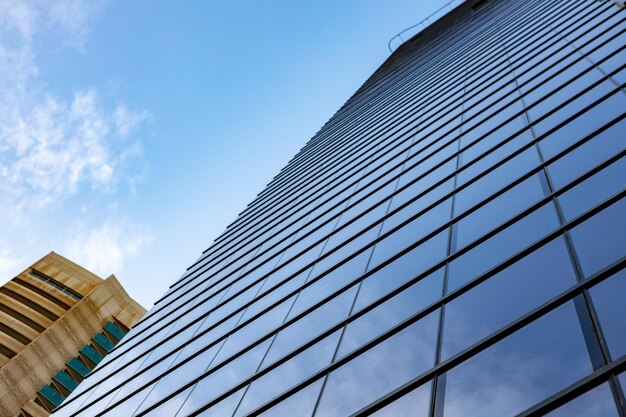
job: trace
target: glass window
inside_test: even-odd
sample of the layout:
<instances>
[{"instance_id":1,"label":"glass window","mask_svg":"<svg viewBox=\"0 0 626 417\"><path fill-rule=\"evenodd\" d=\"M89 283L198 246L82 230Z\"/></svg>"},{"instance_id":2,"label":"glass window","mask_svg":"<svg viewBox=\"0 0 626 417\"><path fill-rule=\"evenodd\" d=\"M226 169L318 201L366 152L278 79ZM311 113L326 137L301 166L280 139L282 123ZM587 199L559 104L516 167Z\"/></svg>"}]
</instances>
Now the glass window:
<instances>
[{"instance_id":1,"label":"glass window","mask_svg":"<svg viewBox=\"0 0 626 417\"><path fill-rule=\"evenodd\" d=\"M324 304L292 324L280 331L274 340L270 349L263 362L263 368L282 357L304 344L330 327L348 316L356 293L356 286L355 286Z\"/></svg>"},{"instance_id":2,"label":"glass window","mask_svg":"<svg viewBox=\"0 0 626 417\"><path fill-rule=\"evenodd\" d=\"M268 410L260 414L261 417L283 417L287 416L302 417L310 417L316 403L322 387L324 379L322 378L302 389Z\"/></svg>"},{"instance_id":3,"label":"glass window","mask_svg":"<svg viewBox=\"0 0 626 417\"><path fill-rule=\"evenodd\" d=\"M534 242L559 226L559 222L553 204L549 203L540 208L469 251L452 261L449 266L448 290L452 291L480 275Z\"/></svg>"},{"instance_id":4,"label":"glass window","mask_svg":"<svg viewBox=\"0 0 626 417\"><path fill-rule=\"evenodd\" d=\"M433 263L445 257L448 240L446 231L387 265L366 278L361 285L357 299L355 308L359 309L382 297L412 279L417 277L420 273L424 271Z\"/></svg>"},{"instance_id":5,"label":"glass window","mask_svg":"<svg viewBox=\"0 0 626 417\"><path fill-rule=\"evenodd\" d=\"M503 109L499 109L487 119L476 124L474 120L470 122L474 125L470 127L464 126L464 132L461 138L461 146L466 147L478 140L491 142L495 144L500 140L510 137L516 132L524 128L524 124L521 117L513 117L524 110L521 101L517 101ZM512 117L513 119L506 121ZM478 155L474 155L473 158Z\"/></svg>"},{"instance_id":6,"label":"glass window","mask_svg":"<svg viewBox=\"0 0 626 417\"><path fill-rule=\"evenodd\" d=\"M429 191L386 219L385 227L389 230L396 226L407 219L411 216L425 209L440 199L451 193L454 189L454 182L452 178L445 181ZM411 199L419 195L426 189L414 193L410 187L395 195L391 203L389 211L390 213ZM455 164L456 161L450 161Z\"/></svg>"},{"instance_id":7,"label":"glass window","mask_svg":"<svg viewBox=\"0 0 626 417\"><path fill-rule=\"evenodd\" d=\"M562 211L566 220L570 220L580 215L626 188L626 157L623 157L595 174L558 197Z\"/></svg>"},{"instance_id":8,"label":"glass window","mask_svg":"<svg viewBox=\"0 0 626 417\"><path fill-rule=\"evenodd\" d=\"M626 68L624 68L613 75L612 78L622 85L626 84ZM613 57L610 61L612 61L619 62L619 66L620 64L621 66L624 61L624 56L626 56L626 50L622 50L618 56L617 57Z\"/></svg>"},{"instance_id":9,"label":"glass window","mask_svg":"<svg viewBox=\"0 0 626 417\"><path fill-rule=\"evenodd\" d=\"M173 365L176 365L205 347L217 341L216 345L221 345L225 339L223 337L235 327L241 316L241 314L234 316L218 325L214 327L210 330L187 342L187 343L175 360Z\"/></svg>"},{"instance_id":10,"label":"glass window","mask_svg":"<svg viewBox=\"0 0 626 417\"><path fill-rule=\"evenodd\" d=\"M199 417L215 417L232 416L236 408L245 392L246 388L242 388L211 407L205 411L200 414ZM179 413L175 416L179 417L183 417L184 415ZM163 417L167 414L161 414Z\"/></svg>"},{"instance_id":11,"label":"glass window","mask_svg":"<svg viewBox=\"0 0 626 417\"><path fill-rule=\"evenodd\" d=\"M479 157L503 141L510 138L515 134L520 131L526 126L522 117L516 117L503 126L497 129L478 142L467 148L463 152L463 163L467 164ZM463 146L465 146L467 142L463 136L461 140ZM521 106L515 110L520 111L522 110ZM470 131L469 134L474 136L474 132Z\"/></svg>"},{"instance_id":12,"label":"glass window","mask_svg":"<svg viewBox=\"0 0 626 417\"><path fill-rule=\"evenodd\" d=\"M255 301L247 307L241 321L243 322L258 314L288 294L300 288L305 282L312 268L310 268L295 276L285 280L285 277L280 274L272 274L265 280L257 295L255 295Z\"/></svg>"},{"instance_id":13,"label":"glass window","mask_svg":"<svg viewBox=\"0 0 626 417\"><path fill-rule=\"evenodd\" d=\"M90 404L87 408L81 409L79 413L75 414L69 414L73 416L78 415L97 415L104 410L115 396L119 393L120 389L116 389L108 393L103 393L104 396L98 400L94 399L89 400L94 402Z\"/></svg>"},{"instance_id":14,"label":"glass window","mask_svg":"<svg viewBox=\"0 0 626 417\"><path fill-rule=\"evenodd\" d=\"M209 402L220 394L235 386L246 378L252 375L258 367L269 345L270 341L265 341L207 376L197 383L179 411L179 415L184 416L199 408Z\"/></svg>"},{"instance_id":15,"label":"glass window","mask_svg":"<svg viewBox=\"0 0 626 417\"><path fill-rule=\"evenodd\" d=\"M446 376L446 390L444 404L444 416L483 417L496 417L516 415L521 412L589 374L592 370L591 364L573 302L569 302L480 353L448 372Z\"/></svg>"},{"instance_id":16,"label":"glass window","mask_svg":"<svg viewBox=\"0 0 626 417\"><path fill-rule=\"evenodd\" d=\"M428 417L429 413L432 383L428 381L428 383L416 389L378 411L372 414L372 417Z\"/></svg>"},{"instance_id":17,"label":"glass window","mask_svg":"<svg viewBox=\"0 0 626 417\"><path fill-rule=\"evenodd\" d=\"M624 317L626 317L626 303L624 303L624 294L626 294L626 269L623 269L612 277L590 289L591 297L610 353L613 359L617 359L626 353L626 326L624 326Z\"/></svg>"},{"instance_id":18,"label":"glass window","mask_svg":"<svg viewBox=\"0 0 626 417\"><path fill-rule=\"evenodd\" d=\"M426 307L437 300L442 296L443 284L443 269L439 272L429 275L362 316L352 322L346 327L338 353L339 357L353 350L387 330L393 327Z\"/></svg>"},{"instance_id":19,"label":"glass window","mask_svg":"<svg viewBox=\"0 0 626 417\"><path fill-rule=\"evenodd\" d=\"M526 150L476 181L456 194L454 211L456 216L466 211L497 191L503 188L540 164L539 154L534 146ZM460 172L458 177L461 178L463 171Z\"/></svg>"},{"instance_id":20,"label":"glass window","mask_svg":"<svg viewBox=\"0 0 626 417\"><path fill-rule=\"evenodd\" d=\"M157 384L139 408L138 412L146 409L189 382L200 376L210 365L221 344L217 344L203 352L191 360L182 365L178 368L160 378Z\"/></svg>"},{"instance_id":21,"label":"glass window","mask_svg":"<svg viewBox=\"0 0 626 417\"><path fill-rule=\"evenodd\" d=\"M601 80L602 74L597 71L591 71L589 62L585 60L577 62L571 67L560 73L550 80L540 88L525 96L529 106L528 110L529 116L532 120L537 120L550 111L558 107L592 84ZM547 91L549 95L545 97Z\"/></svg>"},{"instance_id":22,"label":"glass window","mask_svg":"<svg viewBox=\"0 0 626 417\"><path fill-rule=\"evenodd\" d=\"M553 183L557 189L569 183L580 176L626 148L626 118L583 144L548 166L548 171L551 177Z\"/></svg>"},{"instance_id":23,"label":"glass window","mask_svg":"<svg viewBox=\"0 0 626 417\"><path fill-rule=\"evenodd\" d=\"M563 130L559 129L558 138L567 131L573 135L572 137L565 140L577 140L587 135L613 118L621 113L619 109L626 105L626 97L620 97L619 92L603 102L598 104L593 108L569 122ZM537 135L541 136L546 134L551 130L586 107L591 103L610 93L616 87L609 81L604 81L573 101L560 108L546 118L534 125L534 129ZM554 154L547 152L543 155L550 157ZM575 127L578 129L573 131Z\"/></svg>"},{"instance_id":24,"label":"glass window","mask_svg":"<svg viewBox=\"0 0 626 417\"><path fill-rule=\"evenodd\" d=\"M343 264L304 289L300 292L296 301L287 318L294 317L349 283L355 281L364 271L371 252L370 248Z\"/></svg>"},{"instance_id":25,"label":"glass window","mask_svg":"<svg viewBox=\"0 0 626 417\"><path fill-rule=\"evenodd\" d=\"M335 248L340 244L351 238L360 232L366 229L375 222L383 218L386 213L389 204L389 200L388 200L380 204L342 229L337 231L329 237L328 241L323 249L322 254L325 254ZM375 228L373 229L378 229L381 227ZM335 228L338 229L339 225ZM376 234L374 238L378 235Z\"/></svg>"},{"instance_id":26,"label":"glass window","mask_svg":"<svg viewBox=\"0 0 626 417\"><path fill-rule=\"evenodd\" d=\"M438 310L392 336L336 370L330 373L315 416L320 417L327 417L331 416L344 417L353 413L434 366L436 338L439 316Z\"/></svg>"},{"instance_id":27,"label":"glass window","mask_svg":"<svg viewBox=\"0 0 626 417\"><path fill-rule=\"evenodd\" d=\"M469 164L469 158L465 157L461 152L460 159L461 163L465 162L463 169L457 173L457 187L466 183L502 160L533 140L534 139L530 131L526 131L501 146ZM526 166L526 172L532 164ZM518 162L523 164L523 160Z\"/></svg>"},{"instance_id":28,"label":"glass window","mask_svg":"<svg viewBox=\"0 0 626 417\"><path fill-rule=\"evenodd\" d=\"M618 92L599 104L550 134L539 142L539 146L545 159L548 160L566 149L570 146L623 113L622 109L626 107L626 97L623 93ZM589 105L592 101L585 101L584 106ZM609 86L612 90L613 85Z\"/></svg>"},{"instance_id":29,"label":"glass window","mask_svg":"<svg viewBox=\"0 0 626 417\"><path fill-rule=\"evenodd\" d=\"M374 266L378 264L418 241L450 219L452 208L452 199L447 199L412 221L377 243L372 258L371 262ZM383 225L382 233L386 233L389 229Z\"/></svg>"},{"instance_id":30,"label":"glass window","mask_svg":"<svg viewBox=\"0 0 626 417\"><path fill-rule=\"evenodd\" d=\"M446 305L442 346L442 360L449 358L551 299L576 283L575 273L567 251L564 238L560 237L552 241L503 270L463 295Z\"/></svg>"},{"instance_id":31,"label":"glass window","mask_svg":"<svg viewBox=\"0 0 626 417\"><path fill-rule=\"evenodd\" d=\"M609 384L605 383L578 397L557 409L547 414L546 417L619 417Z\"/></svg>"},{"instance_id":32,"label":"glass window","mask_svg":"<svg viewBox=\"0 0 626 417\"><path fill-rule=\"evenodd\" d=\"M543 172L539 172L490 201L455 224L456 232L456 249L463 247L519 213L544 197L544 189L548 186Z\"/></svg>"},{"instance_id":33,"label":"glass window","mask_svg":"<svg viewBox=\"0 0 626 417\"><path fill-rule=\"evenodd\" d=\"M585 276L588 277L596 273L608 265L620 259L625 255L626 243L626 209L626 199L622 199L571 230L570 234Z\"/></svg>"},{"instance_id":34,"label":"glass window","mask_svg":"<svg viewBox=\"0 0 626 417\"><path fill-rule=\"evenodd\" d=\"M250 387L235 414L236 417L243 416L257 408L313 374L329 364L332 360L340 337L340 332L338 331L302 352L251 383Z\"/></svg>"},{"instance_id":35,"label":"glass window","mask_svg":"<svg viewBox=\"0 0 626 417\"><path fill-rule=\"evenodd\" d=\"M189 394L192 389L191 387L186 390L176 395L175 397L171 398L164 403L144 415L145 417L175 416L181 405L186 398ZM137 414L136 412L133 416Z\"/></svg>"},{"instance_id":36,"label":"glass window","mask_svg":"<svg viewBox=\"0 0 626 417\"><path fill-rule=\"evenodd\" d=\"M216 364L220 363L224 360L235 354L252 343L258 340L282 324L296 297L292 297L287 300L272 308L261 316L238 330L227 338L215 359Z\"/></svg>"},{"instance_id":37,"label":"glass window","mask_svg":"<svg viewBox=\"0 0 626 417\"><path fill-rule=\"evenodd\" d=\"M141 405L143 401L153 388L156 384L151 384L133 395L129 398L125 399L122 403L110 409L106 412L107 417L125 417L133 413ZM116 402L124 396L119 394L106 406L109 406Z\"/></svg>"}]
</instances>

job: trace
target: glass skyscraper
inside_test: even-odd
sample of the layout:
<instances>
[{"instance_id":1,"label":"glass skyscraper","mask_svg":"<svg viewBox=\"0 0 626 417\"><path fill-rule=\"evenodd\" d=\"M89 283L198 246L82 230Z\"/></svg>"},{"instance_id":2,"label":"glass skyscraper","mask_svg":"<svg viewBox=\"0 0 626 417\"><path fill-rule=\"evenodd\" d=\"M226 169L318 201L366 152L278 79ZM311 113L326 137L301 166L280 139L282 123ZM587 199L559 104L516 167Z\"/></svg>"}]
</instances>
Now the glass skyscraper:
<instances>
[{"instance_id":1,"label":"glass skyscraper","mask_svg":"<svg viewBox=\"0 0 626 417\"><path fill-rule=\"evenodd\" d=\"M520 415L624 417L626 378L626 206L626 11L618 2L591 0L467 0L400 46L179 279L145 317L55 413L54 417L83 416L337 416L500 417Z\"/></svg>"}]
</instances>

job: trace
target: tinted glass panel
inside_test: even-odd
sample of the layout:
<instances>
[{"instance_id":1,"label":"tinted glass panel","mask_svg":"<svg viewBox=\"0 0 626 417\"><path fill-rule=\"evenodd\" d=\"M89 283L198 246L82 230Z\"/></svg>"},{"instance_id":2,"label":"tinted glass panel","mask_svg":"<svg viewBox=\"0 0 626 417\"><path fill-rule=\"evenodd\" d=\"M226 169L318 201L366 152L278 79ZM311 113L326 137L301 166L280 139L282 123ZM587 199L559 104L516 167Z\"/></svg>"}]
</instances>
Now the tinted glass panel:
<instances>
[{"instance_id":1,"label":"tinted glass panel","mask_svg":"<svg viewBox=\"0 0 626 417\"><path fill-rule=\"evenodd\" d=\"M485 417L513 416L555 393L590 373L592 368L574 306L570 302L536 321L456 367L447 374L444 412L444 416Z\"/></svg>"},{"instance_id":2,"label":"tinted glass panel","mask_svg":"<svg viewBox=\"0 0 626 417\"><path fill-rule=\"evenodd\" d=\"M487 203L461 220L455 225L456 229L456 247L457 249L465 246L472 241L483 235L490 230L506 221L538 201L544 197L545 177L542 172L531 177Z\"/></svg>"},{"instance_id":3,"label":"tinted glass panel","mask_svg":"<svg viewBox=\"0 0 626 417\"><path fill-rule=\"evenodd\" d=\"M258 367L269 345L269 341L266 341L215 371L197 383L194 389L188 397L178 413L182 416L186 415L202 406L218 395L233 387L244 379L252 374Z\"/></svg>"},{"instance_id":4,"label":"tinted glass panel","mask_svg":"<svg viewBox=\"0 0 626 417\"><path fill-rule=\"evenodd\" d=\"M502 231L459 257L450 263L449 272L448 290L451 291L495 266L558 227L559 223L553 204L547 204Z\"/></svg>"},{"instance_id":5,"label":"tinted glass panel","mask_svg":"<svg viewBox=\"0 0 626 417\"><path fill-rule=\"evenodd\" d=\"M388 329L393 327L426 307L441 297L443 284L442 274L434 274L422 279L418 282L347 325L338 353L339 357L353 350Z\"/></svg>"},{"instance_id":6,"label":"tinted glass panel","mask_svg":"<svg viewBox=\"0 0 626 417\"><path fill-rule=\"evenodd\" d=\"M548 417L618 417L619 415L617 411L614 399L609 385L606 383L597 387L564 405L558 409L553 411L546 415Z\"/></svg>"},{"instance_id":7,"label":"tinted glass panel","mask_svg":"<svg viewBox=\"0 0 626 417\"><path fill-rule=\"evenodd\" d=\"M621 191L626 187L626 158L622 158L615 162L565 193L558 197L564 216L568 221L576 217Z\"/></svg>"},{"instance_id":8,"label":"tinted glass panel","mask_svg":"<svg viewBox=\"0 0 626 417\"><path fill-rule=\"evenodd\" d=\"M444 360L477 342L512 321L551 299L576 283L576 277L563 238L558 238L505 269L460 297L446 305L442 354Z\"/></svg>"},{"instance_id":9,"label":"tinted glass panel","mask_svg":"<svg viewBox=\"0 0 626 417\"><path fill-rule=\"evenodd\" d=\"M444 259L448 243L448 237L449 233L446 231L438 235L375 272L364 280L359 292L356 308L360 308L379 298L412 279L415 278L438 260Z\"/></svg>"},{"instance_id":10,"label":"tinted glass panel","mask_svg":"<svg viewBox=\"0 0 626 417\"><path fill-rule=\"evenodd\" d=\"M391 337L330 374L317 411L315 415L319 417L336 416L347 416L357 411L379 397L407 382L412 378L427 370L434 365L435 344L437 324L439 315L438 311L426 317Z\"/></svg>"},{"instance_id":11,"label":"tinted glass panel","mask_svg":"<svg viewBox=\"0 0 626 417\"><path fill-rule=\"evenodd\" d=\"M259 415L265 417L300 416L305 417L311 416L323 384L323 379L321 379L299 391L265 412Z\"/></svg>"},{"instance_id":12,"label":"tinted glass panel","mask_svg":"<svg viewBox=\"0 0 626 417\"><path fill-rule=\"evenodd\" d=\"M626 199L622 199L571 230L571 236L585 276L589 277L608 265L622 258L626 251L626 215Z\"/></svg>"},{"instance_id":13,"label":"tinted glass panel","mask_svg":"<svg viewBox=\"0 0 626 417\"><path fill-rule=\"evenodd\" d=\"M590 292L604 336L607 342L611 356L616 360L626 353L626 327L623 320L626 315L626 304L623 298L626 293L626 270L622 270L607 280L591 288Z\"/></svg>"},{"instance_id":14,"label":"tinted glass panel","mask_svg":"<svg viewBox=\"0 0 626 417\"><path fill-rule=\"evenodd\" d=\"M339 340L340 332L336 333L317 343L258 379L251 384L243 400L237 410L235 416L243 416L280 394L287 389L311 375L330 363L335 352L337 344Z\"/></svg>"},{"instance_id":15,"label":"tinted glass panel","mask_svg":"<svg viewBox=\"0 0 626 417\"><path fill-rule=\"evenodd\" d=\"M626 119L621 122L611 127L548 166L548 170L551 176L553 182L558 189L567 184L578 177L626 148L626 137L623 133L626 129Z\"/></svg>"},{"instance_id":16,"label":"tinted glass panel","mask_svg":"<svg viewBox=\"0 0 626 417\"><path fill-rule=\"evenodd\" d=\"M401 416L406 417L427 417L429 413L431 390L431 383L427 383L385 407L371 415L374 417L397 417Z\"/></svg>"}]
</instances>

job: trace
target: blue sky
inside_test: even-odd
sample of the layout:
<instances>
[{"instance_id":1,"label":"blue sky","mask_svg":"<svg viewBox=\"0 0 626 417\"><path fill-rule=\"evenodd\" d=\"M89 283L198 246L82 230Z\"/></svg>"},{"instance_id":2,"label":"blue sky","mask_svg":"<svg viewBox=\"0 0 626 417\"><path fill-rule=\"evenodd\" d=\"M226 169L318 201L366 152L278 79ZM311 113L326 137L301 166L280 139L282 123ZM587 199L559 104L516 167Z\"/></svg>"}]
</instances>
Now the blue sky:
<instances>
[{"instance_id":1,"label":"blue sky","mask_svg":"<svg viewBox=\"0 0 626 417\"><path fill-rule=\"evenodd\" d=\"M177 2L156 0L0 0L0 276L4 282L53 249L105 277L114 272L132 296L148 308L184 271L323 124L388 56L387 41L400 30L417 22L444 4L445 0L347 0L343 1L211 0Z\"/></svg>"}]
</instances>

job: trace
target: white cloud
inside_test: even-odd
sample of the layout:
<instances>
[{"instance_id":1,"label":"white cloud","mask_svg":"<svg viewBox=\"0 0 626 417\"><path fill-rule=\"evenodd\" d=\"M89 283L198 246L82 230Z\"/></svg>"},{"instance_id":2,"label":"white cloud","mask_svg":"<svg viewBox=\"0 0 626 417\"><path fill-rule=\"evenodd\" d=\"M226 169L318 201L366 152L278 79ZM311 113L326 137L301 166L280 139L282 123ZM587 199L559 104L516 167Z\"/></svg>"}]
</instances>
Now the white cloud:
<instances>
[{"instance_id":1,"label":"white cloud","mask_svg":"<svg viewBox=\"0 0 626 417\"><path fill-rule=\"evenodd\" d=\"M149 119L150 115L147 111L136 111L130 110L125 104L119 104L115 110L114 115L115 126L117 134L122 137L127 137L134 129L145 121Z\"/></svg>"},{"instance_id":2,"label":"white cloud","mask_svg":"<svg viewBox=\"0 0 626 417\"><path fill-rule=\"evenodd\" d=\"M125 179L133 187L138 175L126 175L122 165L128 162L129 157L141 155L141 141L127 139L142 124L149 119L149 113L143 110L130 110L126 104L120 103L109 110L96 89L87 87L77 91L69 98L60 97L40 82L33 48L35 36L53 34L61 44L83 47L94 17L107 1L99 0L0 0L0 191L4 196L2 209L13 208L17 214L27 209L41 208L74 194L82 188L109 190Z\"/></svg>"},{"instance_id":3,"label":"white cloud","mask_svg":"<svg viewBox=\"0 0 626 417\"><path fill-rule=\"evenodd\" d=\"M62 253L74 261L104 278L113 273L119 273L123 268L128 258L135 256L141 251L143 247L151 242L154 236L150 227L146 225L139 225L124 221L122 222L108 222L97 228L79 233L67 243L67 247L63 249Z\"/></svg>"},{"instance_id":4,"label":"white cloud","mask_svg":"<svg viewBox=\"0 0 626 417\"><path fill-rule=\"evenodd\" d=\"M113 200L121 190L134 190L135 185L145 174L140 129L151 119L148 112L127 104L108 93L102 94L93 85L77 86L72 93L61 92L43 82L44 68L39 68L37 48L44 47L47 53L55 53L67 48L79 54L85 50L92 26L109 0L0 0L0 196L0 279L3 273L16 274L15 268L23 268L50 250L58 251L100 274L120 273L126 261L140 252L153 238L149 225L138 225L131 219L101 222L110 213L108 200ZM81 213L82 217L59 219L64 212ZM8 246L12 251L1 251Z\"/></svg>"}]
</instances>

